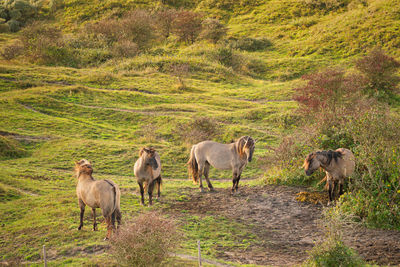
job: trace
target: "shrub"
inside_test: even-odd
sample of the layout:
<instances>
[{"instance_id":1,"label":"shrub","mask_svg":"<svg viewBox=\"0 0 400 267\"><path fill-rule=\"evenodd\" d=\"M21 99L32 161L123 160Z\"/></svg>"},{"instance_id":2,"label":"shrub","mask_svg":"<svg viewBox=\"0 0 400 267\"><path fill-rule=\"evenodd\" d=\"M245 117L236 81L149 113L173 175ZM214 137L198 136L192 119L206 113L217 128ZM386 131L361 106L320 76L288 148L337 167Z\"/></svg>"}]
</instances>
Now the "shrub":
<instances>
[{"instance_id":1,"label":"shrub","mask_svg":"<svg viewBox=\"0 0 400 267\"><path fill-rule=\"evenodd\" d=\"M103 43L109 47L115 42L119 40L123 34L122 24L118 21L113 19L104 19L94 23L89 23L85 25L83 35L88 35L89 43L93 48L93 44L89 41L93 41L96 43Z\"/></svg>"},{"instance_id":2,"label":"shrub","mask_svg":"<svg viewBox=\"0 0 400 267\"><path fill-rule=\"evenodd\" d=\"M357 164L356 172L351 183L351 187L353 192L348 194L343 198L341 208L342 210L356 215L365 220L367 224L387 228L393 228L400 229L400 183L399 179L400 175L400 171L398 167L400 162L400 150L398 144L400 137L400 131L398 127L400 119L391 115L385 108L381 107L380 108L367 113L362 117L349 123L348 130L352 135L357 145L354 150Z\"/></svg>"},{"instance_id":3,"label":"shrub","mask_svg":"<svg viewBox=\"0 0 400 267\"><path fill-rule=\"evenodd\" d=\"M185 10L181 10L177 12L176 20L175 18L174 23L173 31L179 38L179 40L188 43L194 43L199 35L202 29L202 15L198 13L191 11Z\"/></svg>"},{"instance_id":4,"label":"shrub","mask_svg":"<svg viewBox=\"0 0 400 267\"><path fill-rule=\"evenodd\" d=\"M325 231L325 238L314 246L314 247L309 253L309 259L305 262L304 266L327 267L341 266L352 267L356 267L366 265L354 250L346 246L342 241L343 229L354 224L352 216L347 216L336 209L332 208L328 208L323 211L323 217L319 224Z\"/></svg>"},{"instance_id":5,"label":"shrub","mask_svg":"<svg viewBox=\"0 0 400 267\"><path fill-rule=\"evenodd\" d=\"M226 26L221 23L218 19L214 19L208 18L209 19L205 19L202 23L202 30L200 34L200 38L214 42L212 43L216 43L220 40L226 35L227 31L227 30Z\"/></svg>"},{"instance_id":6,"label":"shrub","mask_svg":"<svg viewBox=\"0 0 400 267\"><path fill-rule=\"evenodd\" d=\"M23 25L31 19L35 17L37 10L35 6L28 1L22 0L6 0L1 4L0 17L5 20L9 27L10 31L15 32L19 30L22 25Z\"/></svg>"},{"instance_id":7,"label":"shrub","mask_svg":"<svg viewBox=\"0 0 400 267\"><path fill-rule=\"evenodd\" d=\"M7 24L9 29L11 32L15 32L19 31L21 27L21 23L19 21L13 19L9 20L6 24Z\"/></svg>"},{"instance_id":8,"label":"shrub","mask_svg":"<svg viewBox=\"0 0 400 267\"><path fill-rule=\"evenodd\" d=\"M18 142L11 138L6 137L0 135L0 159L18 158L22 157L26 155L26 151L22 148Z\"/></svg>"},{"instance_id":9,"label":"shrub","mask_svg":"<svg viewBox=\"0 0 400 267\"><path fill-rule=\"evenodd\" d=\"M110 244L110 253L117 261L120 266L161 266L162 261L167 258L170 251L176 247L180 237L177 232L175 223L169 219L165 218L154 212L148 212L138 216L132 221L127 223L121 227L116 235L112 236Z\"/></svg>"},{"instance_id":10,"label":"shrub","mask_svg":"<svg viewBox=\"0 0 400 267\"><path fill-rule=\"evenodd\" d=\"M198 117L187 123L182 123L177 125L177 131L179 135L186 143L190 145L206 140L211 140L220 136L221 135L221 131L220 127L216 121L210 118L206 117Z\"/></svg>"},{"instance_id":11,"label":"shrub","mask_svg":"<svg viewBox=\"0 0 400 267\"><path fill-rule=\"evenodd\" d=\"M138 55L139 51L139 46L135 43L129 40L121 40L113 45L112 52L112 54L116 57L124 57L122 58L132 57Z\"/></svg>"},{"instance_id":12,"label":"shrub","mask_svg":"<svg viewBox=\"0 0 400 267\"><path fill-rule=\"evenodd\" d=\"M312 8L315 8L329 11L338 9L344 7L345 7L352 1L350 0L303 0L304 3L308 6Z\"/></svg>"},{"instance_id":13,"label":"shrub","mask_svg":"<svg viewBox=\"0 0 400 267\"><path fill-rule=\"evenodd\" d=\"M155 22L156 28L162 37L163 35L164 39L169 37L173 29L174 21L176 19L177 15L177 11L174 9L162 9L164 10L160 10L155 13Z\"/></svg>"},{"instance_id":14,"label":"shrub","mask_svg":"<svg viewBox=\"0 0 400 267\"><path fill-rule=\"evenodd\" d=\"M355 61L355 65L356 69L360 71L362 76L362 82L364 91L368 94L374 94L378 96L391 95L395 91L396 87L400 81L400 78L397 73L400 67L400 62L395 60L394 58L387 55L379 48L375 48L369 52L366 56Z\"/></svg>"},{"instance_id":15,"label":"shrub","mask_svg":"<svg viewBox=\"0 0 400 267\"><path fill-rule=\"evenodd\" d=\"M125 15L119 22L123 28L123 34L122 38L125 38L135 43L142 49L149 47L156 38L155 29L152 18L148 12L144 10L134 10Z\"/></svg>"},{"instance_id":16,"label":"shrub","mask_svg":"<svg viewBox=\"0 0 400 267\"><path fill-rule=\"evenodd\" d=\"M2 51L1 50L1 55L4 59L9 60L10 60L22 54L24 49L24 48L21 42L16 41L4 47Z\"/></svg>"}]
</instances>

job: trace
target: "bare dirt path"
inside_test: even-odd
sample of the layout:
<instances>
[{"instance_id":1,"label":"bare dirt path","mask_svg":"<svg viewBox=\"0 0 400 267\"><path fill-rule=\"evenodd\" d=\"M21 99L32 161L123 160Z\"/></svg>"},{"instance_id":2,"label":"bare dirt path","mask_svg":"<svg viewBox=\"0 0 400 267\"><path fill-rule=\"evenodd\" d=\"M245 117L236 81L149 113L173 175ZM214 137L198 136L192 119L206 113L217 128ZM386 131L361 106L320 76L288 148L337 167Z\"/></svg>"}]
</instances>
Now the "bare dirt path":
<instances>
[{"instance_id":1,"label":"bare dirt path","mask_svg":"<svg viewBox=\"0 0 400 267\"><path fill-rule=\"evenodd\" d=\"M221 215L249 226L249 230L255 234L261 242L250 246L246 251L240 250L227 251L224 247L217 253L219 259L246 264L254 264L280 266L290 266L302 263L308 256L307 251L313 247L315 241L321 240L324 236L318 225L318 220L321 216L322 206L303 202L299 202L295 199L297 193L304 191L304 188L277 186L266 186L262 187L241 187L238 194L231 196L228 189L218 189L213 193L201 193L193 190L193 188L184 191L191 192L189 201L174 203L171 207L174 211L184 210L200 216L212 214L216 216ZM355 249L366 261L387 265L400 265L400 232L368 229L361 227L357 229L346 230L345 243Z\"/></svg>"}]
</instances>

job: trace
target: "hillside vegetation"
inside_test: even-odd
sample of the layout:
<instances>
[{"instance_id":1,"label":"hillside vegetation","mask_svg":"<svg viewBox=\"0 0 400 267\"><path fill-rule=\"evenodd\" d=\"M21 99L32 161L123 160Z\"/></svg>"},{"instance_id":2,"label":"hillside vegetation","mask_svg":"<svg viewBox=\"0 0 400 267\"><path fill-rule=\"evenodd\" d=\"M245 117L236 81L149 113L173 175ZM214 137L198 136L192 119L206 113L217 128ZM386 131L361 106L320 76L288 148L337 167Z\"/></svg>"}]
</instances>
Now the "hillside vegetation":
<instances>
[{"instance_id":1,"label":"hillside vegetation","mask_svg":"<svg viewBox=\"0 0 400 267\"><path fill-rule=\"evenodd\" d=\"M328 68L340 68L347 73L357 73L356 61L377 46L394 59L400 58L400 7L397 0L279 0L260 1L208 0L123 1L119 0L73 0L31 1L32 10L28 20L16 15L19 0L4 2L0 39L1 52L0 69L0 172L1 261L11 263L39 263L41 246L46 243L50 260L54 265L116 264L106 252L107 243L102 241L105 225L100 225L98 232L90 232L90 211L86 210L84 231L78 231L79 210L75 194L76 179L73 173L74 162L84 157L93 163L95 179L111 179L119 185L122 193L121 208L124 218L132 218L146 210L168 210L172 202L188 201L187 190L198 190L187 178L187 161L191 145L206 138L227 143L244 135L257 139L254 161L245 168L241 184L256 185L271 183L306 185L322 191L322 185L316 185L320 177L307 178L299 170L303 156L319 145L324 149L346 144L339 132L322 132L318 142L302 143L294 139L299 148L287 162L284 157L291 154L281 147L288 136L308 132L302 128L306 119L298 110L300 104L293 99L296 90L307 83L301 76ZM219 249L244 248L253 242L262 242L246 230L248 226L213 215L199 218L183 211L178 216L179 226L185 237L180 240L179 252L196 255L193 239L205 238L204 255L215 260ZM162 200L149 209L139 206L138 188L132 169L142 146L154 146L161 156L164 183ZM371 97L383 105L391 121L400 107L395 89L391 94ZM210 176L216 188L230 188L231 172L211 170ZM399 229L400 223L398 217L386 224L373 218L368 222L375 227ZM390 178L391 193L398 194L400 190L393 174ZM355 213L367 212L359 202L355 212L348 203L343 209ZM355 122L343 135L353 130L376 125L367 123L360 125ZM390 167L395 174L399 145L392 151L395 162ZM165 263L173 266L182 259L173 259ZM272 157L282 151L282 161ZM197 265L188 259L180 264ZM398 195L383 201L398 201ZM357 200L347 195L350 204ZM360 141L352 138L354 148ZM384 218L391 217L388 210ZM175 214L164 212L171 218Z\"/></svg>"}]
</instances>

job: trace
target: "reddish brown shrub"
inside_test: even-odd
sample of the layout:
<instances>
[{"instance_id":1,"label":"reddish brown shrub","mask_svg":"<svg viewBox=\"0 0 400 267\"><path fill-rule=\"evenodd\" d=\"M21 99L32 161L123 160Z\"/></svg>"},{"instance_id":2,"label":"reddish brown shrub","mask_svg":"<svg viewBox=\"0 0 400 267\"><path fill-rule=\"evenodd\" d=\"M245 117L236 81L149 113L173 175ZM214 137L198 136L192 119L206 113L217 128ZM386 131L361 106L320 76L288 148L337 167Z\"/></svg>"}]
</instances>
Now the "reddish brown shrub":
<instances>
[{"instance_id":1,"label":"reddish brown shrub","mask_svg":"<svg viewBox=\"0 0 400 267\"><path fill-rule=\"evenodd\" d=\"M180 238L177 232L175 222L164 217L155 212L148 212L140 215L130 222L128 222L119 229L116 235L113 235L110 241L110 252L115 258L120 266L160 266L163 260L167 258L170 251L176 247Z\"/></svg>"},{"instance_id":2,"label":"reddish brown shrub","mask_svg":"<svg viewBox=\"0 0 400 267\"><path fill-rule=\"evenodd\" d=\"M335 69L330 69L321 72L302 76L302 79L307 81L306 85L301 87L295 88L295 95L294 99L300 103L300 110L306 114L318 112L337 114L342 108L351 108L353 104L353 100L358 97L357 95L359 88L354 76L347 76L346 78L344 71Z\"/></svg>"},{"instance_id":3,"label":"reddish brown shrub","mask_svg":"<svg viewBox=\"0 0 400 267\"><path fill-rule=\"evenodd\" d=\"M355 65L356 69L361 72L362 76L363 89L368 93L375 93L377 96L380 93L386 93L390 94L394 92L398 83L400 82L400 78L397 74L397 72L400 67L400 62L395 60L394 58L387 55L379 48L375 48L369 52L369 54L360 59L356 60Z\"/></svg>"},{"instance_id":4,"label":"reddish brown shrub","mask_svg":"<svg viewBox=\"0 0 400 267\"><path fill-rule=\"evenodd\" d=\"M202 29L202 15L198 13L191 11L185 10L181 10L177 12L177 16L174 22L174 32L180 39L182 41L189 43L194 43L199 35Z\"/></svg>"},{"instance_id":5,"label":"reddish brown shrub","mask_svg":"<svg viewBox=\"0 0 400 267\"><path fill-rule=\"evenodd\" d=\"M123 29L121 23L116 20L112 19L104 19L94 23L90 23L85 25L85 27L84 32L89 35L89 39L91 37L100 40L104 40L108 46L110 46L115 42L120 39L123 34Z\"/></svg>"},{"instance_id":6,"label":"reddish brown shrub","mask_svg":"<svg viewBox=\"0 0 400 267\"><path fill-rule=\"evenodd\" d=\"M157 37L155 34L155 27L152 18L148 12L144 10L134 10L125 15L119 22L123 28L123 34L122 38L127 39L134 42L141 48L147 48Z\"/></svg>"},{"instance_id":7,"label":"reddish brown shrub","mask_svg":"<svg viewBox=\"0 0 400 267\"><path fill-rule=\"evenodd\" d=\"M174 21L176 19L178 12L174 9L162 9L164 10L160 10L155 13L155 24L158 31L164 38L168 38L170 35L173 29Z\"/></svg>"}]
</instances>

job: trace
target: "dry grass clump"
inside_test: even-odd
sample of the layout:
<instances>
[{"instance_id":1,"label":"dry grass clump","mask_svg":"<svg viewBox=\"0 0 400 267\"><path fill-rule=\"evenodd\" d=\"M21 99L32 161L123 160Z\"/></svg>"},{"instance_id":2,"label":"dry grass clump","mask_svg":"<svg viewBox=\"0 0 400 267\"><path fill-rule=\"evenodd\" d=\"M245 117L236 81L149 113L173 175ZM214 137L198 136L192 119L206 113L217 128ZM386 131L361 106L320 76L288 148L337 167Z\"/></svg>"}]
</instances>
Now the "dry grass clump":
<instances>
[{"instance_id":1,"label":"dry grass clump","mask_svg":"<svg viewBox=\"0 0 400 267\"><path fill-rule=\"evenodd\" d=\"M169 252L175 248L178 243L180 235L177 232L175 222L162 216L155 212L148 212L138 216L133 220L128 222L119 229L117 234L112 237L110 244L110 252L117 261L120 266L160 266L163 261L168 257Z\"/></svg>"}]
</instances>

